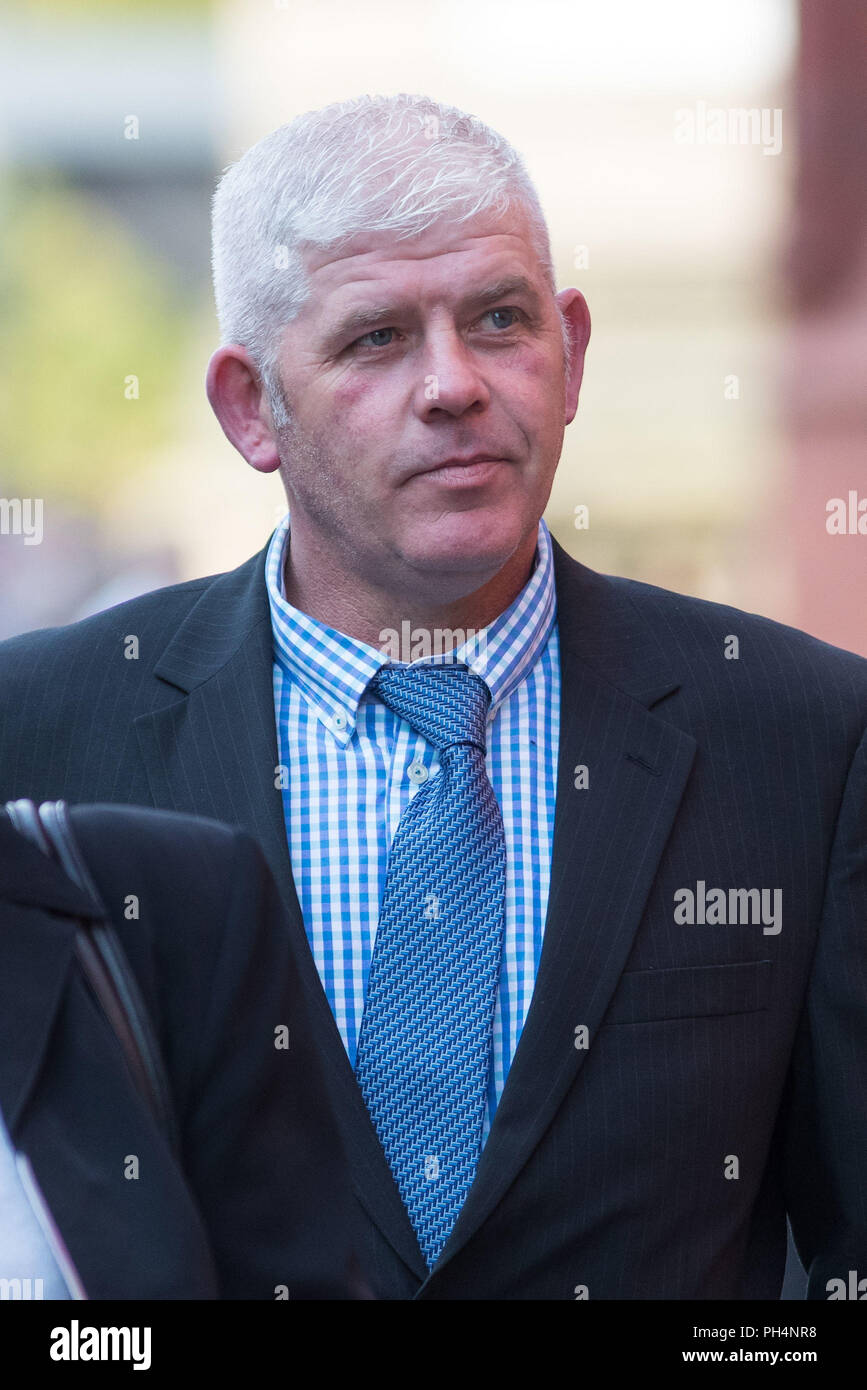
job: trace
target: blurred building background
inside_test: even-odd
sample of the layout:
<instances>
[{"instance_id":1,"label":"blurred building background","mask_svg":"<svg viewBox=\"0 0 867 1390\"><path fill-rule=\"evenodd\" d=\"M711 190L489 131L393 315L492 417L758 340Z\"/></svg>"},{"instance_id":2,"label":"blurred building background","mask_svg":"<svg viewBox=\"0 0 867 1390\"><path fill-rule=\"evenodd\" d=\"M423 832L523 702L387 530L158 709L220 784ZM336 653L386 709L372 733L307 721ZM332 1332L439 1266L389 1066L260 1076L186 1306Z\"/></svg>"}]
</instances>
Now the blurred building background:
<instances>
[{"instance_id":1,"label":"blurred building background","mask_svg":"<svg viewBox=\"0 0 867 1390\"><path fill-rule=\"evenodd\" d=\"M587 564L770 615L867 655L867 533L867 400L867 9L861 0L737 0L713 8L688 1L480 0L405 7L397 0L32 0L7 4L0 20L0 498L44 499L43 540L32 545L8 523L0 535L0 636L69 620L162 584L233 567L261 547L285 506L278 478L255 475L225 441L203 395L206 360L218 341L209 278L209 202L218 172L260 136L302 111L363 92L421 91L471 110L502 131L524 154L549 219L560 286L579 285L595 321L578 417L570 429L546 519L560 542ZM829 502L839 497L856 525L829 532ZM575 527L578 507L588 508L589 527Z\"/></svg>"}]
</instances>

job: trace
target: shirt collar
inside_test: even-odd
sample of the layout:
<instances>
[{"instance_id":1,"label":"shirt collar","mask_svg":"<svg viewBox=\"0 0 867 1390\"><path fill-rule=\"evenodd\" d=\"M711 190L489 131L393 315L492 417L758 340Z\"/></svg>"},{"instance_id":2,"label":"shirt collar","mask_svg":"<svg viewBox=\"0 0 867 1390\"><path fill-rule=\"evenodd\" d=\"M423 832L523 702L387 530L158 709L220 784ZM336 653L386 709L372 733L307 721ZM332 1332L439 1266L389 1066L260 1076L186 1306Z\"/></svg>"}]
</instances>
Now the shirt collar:
<instances>
[{"instance_id":1,"label":"shirt collar","mask_svg":"<svg viewBox=\"0 0 867 1390\"><path fill-rule=\"evenodd\" d=\"M265 572L276 661L303 693L317 715L341 745L346 745L354 731L360 702L373 675L390 660L389 649L377 649L317 621L288 602L283 587L284 561L290 537L290 517L288 512L271 537L266 558ZM485 681L491 692L489 719L531 671L547 641L557 612L551 540L544 518L540 518L533 573L510 606L486 628L468 638L453 654L415 658L433 662L446 660L463 661ZM409 637L406 631L395 635L404 641Z\"/></svg>"}]
</instances>

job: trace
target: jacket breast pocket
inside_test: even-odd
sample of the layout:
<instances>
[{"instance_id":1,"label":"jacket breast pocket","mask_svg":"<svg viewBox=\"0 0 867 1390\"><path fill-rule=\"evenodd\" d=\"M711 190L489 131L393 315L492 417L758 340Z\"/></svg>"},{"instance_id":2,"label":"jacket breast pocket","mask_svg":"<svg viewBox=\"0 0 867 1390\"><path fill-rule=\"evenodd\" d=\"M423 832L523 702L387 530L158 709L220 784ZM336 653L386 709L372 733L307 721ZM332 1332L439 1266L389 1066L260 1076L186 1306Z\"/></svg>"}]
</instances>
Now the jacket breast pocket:
<instances>
[{"instance_id":1,"label":"jacket breast pocket","mask_svg":"<svg viewBox=\"0 0 867 1390\"><path fill-rule=\"evenodd\" d=\"M768 1005L772 961L768 960L753 960L729 964L629 971L622 974L602 1026L638 1023L680 1018L740 1014L766 1009Z\"/></svg>"}]
</instances>

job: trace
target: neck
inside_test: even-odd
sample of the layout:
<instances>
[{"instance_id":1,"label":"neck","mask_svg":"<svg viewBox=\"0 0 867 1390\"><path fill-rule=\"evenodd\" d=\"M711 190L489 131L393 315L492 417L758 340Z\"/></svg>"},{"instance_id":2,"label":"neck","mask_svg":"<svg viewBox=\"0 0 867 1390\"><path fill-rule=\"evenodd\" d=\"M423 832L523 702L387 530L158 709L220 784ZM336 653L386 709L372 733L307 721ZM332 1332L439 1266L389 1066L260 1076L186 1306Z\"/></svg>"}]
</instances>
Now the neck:
<instances>
[{"instance_id":1,"label":"neck","mask_svg":"<svg viewBox=\"0 0 867 1390\"><path fill-rule=\"evenodd\" d=\"M382 634L422 633L423 650L434 656L463 644L467 637L489 626L516 598L532 575L537 541L536 528L498 572L472 592L451 600L415 593L402 596L361 579L357 574L345 574L335 563L334 555L299 554L294 531L284 566L284 590L288 602L315 620L376 649L393 644L393 638ZM400 660L416 659L400 653Z\"/></svg>"}]
</instances>

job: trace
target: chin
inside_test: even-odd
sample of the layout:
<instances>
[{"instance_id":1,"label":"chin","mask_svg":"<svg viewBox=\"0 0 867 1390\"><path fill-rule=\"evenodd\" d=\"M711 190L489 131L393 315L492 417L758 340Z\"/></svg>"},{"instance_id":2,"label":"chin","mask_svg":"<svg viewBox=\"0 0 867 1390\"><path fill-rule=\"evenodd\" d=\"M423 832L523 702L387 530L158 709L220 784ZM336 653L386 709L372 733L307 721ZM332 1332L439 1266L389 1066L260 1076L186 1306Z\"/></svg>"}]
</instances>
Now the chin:
<instances>
[{"instance_id":1,"label":"chin","mask_svg":"<svg viewBox=\"0 0 867 1390\"><path fill-rule=\"evenodd\" d=\"M487 577L497 572L514 553L527 532L528 522L524 516L496 514L488 510L479 509L442 515L429 525L419 522L408 537L404 552L413 564L447 573L476 572Z\"/></svg>"}]
</instances>

